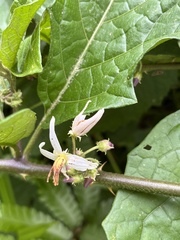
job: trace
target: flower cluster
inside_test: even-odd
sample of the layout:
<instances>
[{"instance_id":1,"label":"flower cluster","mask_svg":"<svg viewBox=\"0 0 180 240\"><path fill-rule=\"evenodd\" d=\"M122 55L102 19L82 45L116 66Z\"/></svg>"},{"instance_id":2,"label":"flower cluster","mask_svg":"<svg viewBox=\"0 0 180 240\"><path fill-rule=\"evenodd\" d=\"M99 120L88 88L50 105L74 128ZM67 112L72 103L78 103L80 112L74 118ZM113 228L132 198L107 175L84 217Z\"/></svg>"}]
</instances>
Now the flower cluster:
<instances>
[{"instance_id":1,"label":"flower cluster","mask_svg":"<svg viewBox=\"0 0 180 240\"><path fill-rule=\"evenodd\" d=\"M54 161L54 163L49 173L47 178L47 182L49 182L49 179L53 173L53 182L56 187L59 183L59 177L61 172L64 176L64 182L68 182L75 183L84 181L85 188L94 181L98 172L99 161L95 159L89 158L85 158L86 154L95 149L106 153L106 151L113 148L113 144L108 140L103 140L97 143L95 147L84 152L82 151L78 151L75 147L75 153L72 154L68 152L67 148L64 152L62 149L55 132L55 120L54 116L50 119L49 132L49 137L51 144L53 148L53 153L43 149L45 142L40 143L39 147L41 154L50 159ZM85 106L83 110L76 116L72 124L72 127L68 134L70 135L73 141L77 138L81 139L81 137L87 134L91 129L100 119L104 113L104 109L100 109L95 115L88 119L85 119L86 115L83 114L87 107L90 101L88 101Z\"/></svg>"}]
</instances>

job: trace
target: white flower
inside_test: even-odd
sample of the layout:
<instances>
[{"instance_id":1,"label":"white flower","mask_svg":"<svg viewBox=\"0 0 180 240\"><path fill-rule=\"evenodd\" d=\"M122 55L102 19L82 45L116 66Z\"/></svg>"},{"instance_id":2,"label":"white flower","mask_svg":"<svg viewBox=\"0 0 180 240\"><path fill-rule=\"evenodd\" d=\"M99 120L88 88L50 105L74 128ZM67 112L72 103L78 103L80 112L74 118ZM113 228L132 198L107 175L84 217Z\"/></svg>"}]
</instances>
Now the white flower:
<instances>
[{"instance_id":1,"label":"white flower","mask_svg":"<svg viewBox=\"0 0 180 240\"><path fill-rule=\"evenodd\" d=\"M49 137L51 144L53 148L53 152L50 152L42 148L45 144L45 142L39 143L39 147L41 154L50 159L54 161L54 163L49 173L47 179L47 183L53 171L53 182L55 186L57 186L59 182L59 175L62 171L62 174L68 179L69 177L67 173L68 170L73 169L84 172L88 170L92 170L97 168L98 167L98 163L92 162L82 157L72 154L68 153L66 149L66 151L62 151L62 149L56 135L55 130L55 119L53 116L50 121L49 132Z\"/></svg>"},{"instance_id":2,"label":"white flower","mask_svg":"<svg viewBox=\"0 0 180 240\"><path fill-rule=\"evenodd\" d=\"M91 100L89 100L86 104L82 111L76 116L72 124L72 127L70 131L69 130L69 135L74 137L78 137L79 138L89 132L94 126L101 118L104 112L104 109L100 109L97 113L88 119L85 120L86 116L86 115L83 114Z\"/></svg>"}]
</instances>

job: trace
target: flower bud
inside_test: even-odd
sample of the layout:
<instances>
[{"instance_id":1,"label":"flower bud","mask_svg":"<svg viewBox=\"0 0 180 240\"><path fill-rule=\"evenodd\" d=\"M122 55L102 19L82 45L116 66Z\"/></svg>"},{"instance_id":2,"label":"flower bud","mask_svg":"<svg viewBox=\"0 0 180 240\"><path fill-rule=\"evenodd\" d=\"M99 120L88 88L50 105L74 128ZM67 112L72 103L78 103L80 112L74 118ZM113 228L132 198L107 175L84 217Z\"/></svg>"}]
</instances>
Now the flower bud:
<instances>
[{"instance_id":1,"label":"flower bud","mask_svg":"<svg viewBox=\"0 0 180 240\"><path fill-rule=\"evenodd\" d=\"M104 139L106 140L102 140L96 143L97 147L98 145L98 150L102 152L106 152L105 153L109 150L114 148L114 144L109 141L110 140Z\"/></svg>"}]
</instances>

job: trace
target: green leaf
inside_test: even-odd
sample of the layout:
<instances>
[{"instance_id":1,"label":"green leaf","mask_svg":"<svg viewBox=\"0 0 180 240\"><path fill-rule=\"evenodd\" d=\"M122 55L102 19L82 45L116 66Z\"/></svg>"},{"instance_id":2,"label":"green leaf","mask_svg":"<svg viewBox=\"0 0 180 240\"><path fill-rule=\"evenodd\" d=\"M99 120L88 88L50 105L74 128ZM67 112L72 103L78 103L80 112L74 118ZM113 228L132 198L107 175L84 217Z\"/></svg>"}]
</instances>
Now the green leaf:
<instances>
[{"instance_id":1,"label":"green leaf","mask_svg":"<svg viewBox=\"0 0 180 240\"><path fill-rule=\"evenodd\" d=\"M14 145L20 140L25 137L29 136L34 129L36 118L35 113L29 109L25 109L11 115L3 120L0 121L0 145L3 146L10 146Z\"/></svg>"},{"instance_id":2,"label":"green leaf","mask_svg":"<svg viewBox=\"0 0 180 240\"><path fill-rule=\"evenodd\" d=\"M46 230L46 232L42 235L42 239L45 240L69 240L73 239L73 232L72 232L61 223L59 222L58 222L54 224Z\"/></svg>"},{"instance_id":3,"label":"green leaf","mask_svg":"<svg viewBox=\"0 0 180 240\"><path fill-rule=\"evenodd\" d=\"M15 204L15 198L14 194L8 174L2 174L1 172L0 177L0 198L3 203L10 204Z\"/></svg>"},{"instance_id":4,"label":"green leaf","mask_svg":"<svg viewBox=\"0 0 180 240\"><path fill-rule=\"evenodd\" d=\"M16 240L16 238L12 236L10 235L12 234L0 234L0 239L3 240Z\"/></svg>"},{"instance_id":5,"label":"green leaf","mask_svg":"<svg viewBox=\"0 0 180 240\"><path fill-rule=\"evenodd\" d=\"M83 212L84 218L88 219L94 217L96 208L97 208L98 203L100 200L100 193L101 187L100 187L96 185L90 186L92 187L85 188L81 185L76 185L78 186L74 187L74 192L78 201L78 202L81 207L81 211Z\"/></svg>"},{"instance_id":6,"label":"green leaf","mask_svg":"<svg viewBox=\"0 0 180 240\"><path fill-rule=\"evenodd\" d=\"M23 5L18 6L15 8L13 8L13 12L10 23L7 28L3 31L2 35L0 51L0 60L2 61L3 65L7 67L8 69L12 69L15 65L17 60L16 59L17 54L20 44L27 29L27 28L31 21L34 15L40 6L43 4L44 0L40 0L38 1L34 1L30 3L26 3Z\"/></svg>"},{"instance_id":7,"label":"green leaf","mask_svg":"<svg viewBox=\"0 0 180 240\"><path fill-rule=\"evenodd\" d=\"M36 237L40 237L45 231L47 229L53 224L55 223L55 220L51 218L51 217L40 212L38 212L34 209L30 209L25 207L14 205L8 205L2 204L0 210L1 213L0 218L0 231L6 233L12 233L17 236L18 240L27 240L32 239Z\"/></svg>"},{"instance_id":8,"label":"green leaf","mask_svg":"<svg viewBox=\"0 0 180 240\"><path fill-rule=\"evenodd\" d=\"M101 226L99 226L94 224L90 224L86 226L85 226L80 234L79 239L82 240L92 240L92 235L93 237L93 239L106 240L107 240L106 236Z\"/></svg>"},{"instance_id":9,"label":"green leaf","mask_svg":"<svg viewBox=\"0 0 180 240\"><path fill-rule=\"evenodd\" d=\"M108 216L103 223L104 228L108 238L108 240L127 240L131 239L136 240L144 240L161 239L165 240L172 239L178 240L180 232L179 217L180 199L176 198L168 198L164 196L159 196L147 194L139 193L134 193L126 191L119 191L114 202L113 207L110 212Z\"/></svg>"},{"instance_id":10,"label":"green leaf","mask_svg":"<svg viewBox=\"0 0 180 240\"><path fill-rule=\"evenodd\" d=\"M46 11L45 12L42 19L40 26L41 30L40 28L40 34L41 40L42 40L48 43L49 45L50 41L50 36L51 32L50 19L49 13L50 12Z\"/></svg>"},{"instance_id":11,"label":"green leaf","mask_svg":"<svg viewBox=\"0 0 180 240\"><path fill-rule=\"evenodd\" d=\"M109 239L120 239L127 240L132 239L136 240L143 239L179 239L180 229L179 213L180 203L180 198L129 192L127 191L119 191L117 195L111 211L103 223L103 226ZM179 146L180 132L180 110L163 119L160 123L155 126L154 128L141 144L128 155L128 161L126 169L126 175L175 182L180 182Z\"/></svg>"},{"instance_id":12,"label":"green leaf","mask_svg":"<svg viewBox=\"0 0 180 240\"><path fill-rule=\"evenodd\" d=\"M41 182L40 184L39 182L39 189L40 199L49 209L52 213L54 217L60 220L68 226L68 227L73 228L80 226L82 222L82 215L80 211L79 207L74 197L72 192L71 192L69 187L65 184L61 183L59 187L55 187L50 184L45 183Z\"/></svg>"},{"instance_id":13,"label":"green leaf","mask_svg":"<svg viewBox=\"0 0 180 240\"><path fill-rule=\"evenodd\" d=\"M21 77L23 76L30 75L35 74L33 73L38 73L42 71L41 59L40 46L40 30L39 26L37 26L32 36L28 37L23 41L21 43L17 54L18 62L17 67L17 71L15 66L12 70L14 75Z\"/></svg>"},{"instance_id":14,"label":"green leaf","mask_svg":"<svg viewBox=\"0 0 180 240\"><path fill-rule=\"evenodd\" d=\"M136 103L136 99L132 82L132 78L138 63L149 50L169 39L180 37L179 26L180 28L180 10L178 6L179 0L158 1L154 0L145 0L134 1L130 3L110 0L94 1L87 2L75 0L62 1L58 0L50 9L51 25L51 40L49 56L43 72L39 78L38 92L46 110L50 108L52 103L58 103L53 112L53 116L58 116L57 123L59 123L74 117L83 107L89 98L93 101L88 108L88 113L103 107L108 108L118 107Z\"/></svg>"},{"instance_id":15,"label":"green leaf","mask_svg":"<svg viewBox=\"0 0 180 240\"><path fill-rule=\"evenodd\" d=\"M168 116L159 122L144 140L143 142L128 155L128 161L127 165L126 174L136 176L150 178L158 180L162 180L176 182L180 182L180 167L178 154L180 150L179 149L180 143L179 145L180 133L180 111L178 111Z\"/></svg>"}]
</instances>

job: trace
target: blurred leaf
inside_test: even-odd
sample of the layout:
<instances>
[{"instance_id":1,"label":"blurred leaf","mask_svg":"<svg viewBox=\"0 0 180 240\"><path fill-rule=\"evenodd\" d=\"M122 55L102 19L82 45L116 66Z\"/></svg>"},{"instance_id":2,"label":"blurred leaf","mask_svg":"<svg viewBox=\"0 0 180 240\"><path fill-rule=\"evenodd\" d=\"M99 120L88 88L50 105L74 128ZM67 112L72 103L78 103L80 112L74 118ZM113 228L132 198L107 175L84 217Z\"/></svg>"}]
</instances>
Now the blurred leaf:
<instances>
[{"instance_id":1,"label":"blurred leaf","mask_svg":"<svg viewBox=\"0 0 180 240\"><path fill-rule=\"evenodd\" d=\"M96 208L98 204L99 206L101 187L96 185L93 185L87 188L83 188L85 187L79 184L75 187L74 188L74 192L78 202L81 207L81 211L83 212L84 218L88 219L94 217Z\"/></svg>"},{"instance_id":2,"label":"blurred leaf","mask_svg":"<svg viewBox=\"0 0 180 240\"><path fill-rule=\"evenodd\" d=\"M3 240L16 240L16 238L12 236L10 235L12 234L0 234L0 239Z\"/></svg>"},{"instance_id":3,"label":"blurred leaf","mask_svg":"<svg viewBox=\"0 0 180 240\"><path fill-rule=\"evenodd\" d=\"M83 228L82 233L81 231L79 239L82 240L92 240L92 236L94 240L95 239L102 240L107 240L106 236L101 226L99 226L94 224L91 224L87 225L87 226Z\"/></svg>"},{"instance_id":4,"label":"blurred leaf","mask_svg":"<svg viewBox=\"0 0 180 240\"><path fill-rule=\"evenodd\" d=\"M80 211L79 207L74 197L72 192L71 192L69 187L65 184L61 183L59 187L55 187L50 184L45 183L43 182L39 182L39 191L40 199L44 204L52 213L54 217L60 220L64 223L70 228L74 228L81 225L82 219L82 215Z\"/></svg>"},{"instance_id":5,"label":"blurred leaf","mask_svg":"<svg viewBox=\"0 0 180 240\"><path fill-rule=\"evenodd\" d=\"M50 217L40 212L38 212L34 209L30 209L25 207L21 207L16 205L2 204L0 208L1 213L0 218L0 231L6 233L10 232L17 236L18 240L27 240L32 239L36 237L40 237L50 225L54 224L56 222Z\"/></svg>"},{"instance_id":6,"label":"blurred leaf","mask_svg":"<svg viewBox=\"0 0 180 240\"><path fill-rule=\"evenodd\" d=\"M96 209L94 213L94 223L101 225L102 223L102 222L108 214L110 211L111 210L114 199L114 195L113 197L106 199L102 199L100 203L96 206Z\"/></svg>"},{"instance_id":7,"label":"blurred leaf","mask_svg":"<svg viewBox=\"0 0 180 240\"><path fill-rule=\"evenodd\" d=\"M152 239L179 239L180 229L180 217L179 213L180 203L180 198L129 192L127 191L119 191L112 209L108 216L103 223L108 239L128 240L133 238L134 240L143 239L151 240ZM179 143L180 137L180 110L163 119L150 133L141 144L128 155L128 161L126 169L126 174L130 176L136 176L159 180L162 180L176 182L180 182L180 168L179 159L180 147Z\"/></svg>"},{"instance_id":8,"label":"blurred leaf","mask_svg":"<svg viewBox=\"0 0 180 240\"><path fill-rule=\"evenodd\" d=\"M3 120L0 121L0 145L3 146L10 146L14 145L20 140L25 137L29 136L34 129L34 126L36 121L36 117L34 112L29 109L25 109L11 115Z\"/></svg>"},{"instance_id":9,"label":"blurred leaf","mask_svg":"<svg viewBox=\"0 0 180 240\"><path fill-rule=\"evenodd\" d=\"M10 176L6 174L2 174L1 172L0 177L0 198L3 203L10 204L15 204L15 199L13 190L11 184L9 177Z\"/></svg>"},{"instance_id":10,"label":"blurred leaf","mask_svg":"<svg viewBox=\"0 0 180 240\"><path fill-rule=\"evenodd\" d=\"M45 240L69 240L73 239L73 232L72 232L61 223L60 222L56 222L58 223L54 224L46 230L46 232L42 235L42 239Z\"/></svg>"},{"instance_id":11,"label":"blurred leaf","mask_svg":"<svg viewBox=\"0 0 180 240\"><path fill-rule=\"evenodd\" d=\"M0 29L3 30L7 27L9 14L10 12L10 6L13 1L14 0L1 0L0 5L0 17L1 15L0 22Z\"/></svg>"},{"instance_id":12,"label":"blurred leaf","mask_svg":"<svg viewBox=\"0 0 180 240\"><path fill-rule=\"evenodd\" d=\"M17 53L21 42L22 41L27 28L31 21L38 8L43 4L44 0L38 0L40 1L36 1L29 3L25 3L24 5L18 4L19 6L15 8L13 8L13 12L10 23L7 28L3 31L2 35L0 51L0 60L2 61L3 65L7 67L8 69L12 69L15 66Z\"/></svg>"},{"instance_id":13,"label":"blurred leaf","mask_svg":"<svg viewBox=\"0 0 180 240\"><path fill-rule=\"evenodd\" d=\"M117 2L104 0L100 1L81 2L77 1L63 1L57 0L50 10L51 26L51 40L49 56L43 72L40 76L38 90L41 100L47 110L56 99L62 94L62 100L53 111L53 115L58 117L56 122L59 123L74 117L83 107L89 98L93 101L88 108L88 113L103 107L108 108L118 107L136 103L136 99L132 83L132 78L137 65L145 53L154 47L169 39L180 37L179 30L179 22L180 11L176 0L162 1L151 0L131 2L129 5L125 2ZM45 127L47 127L48 119Z\"/></svg>"}]
</instances>

